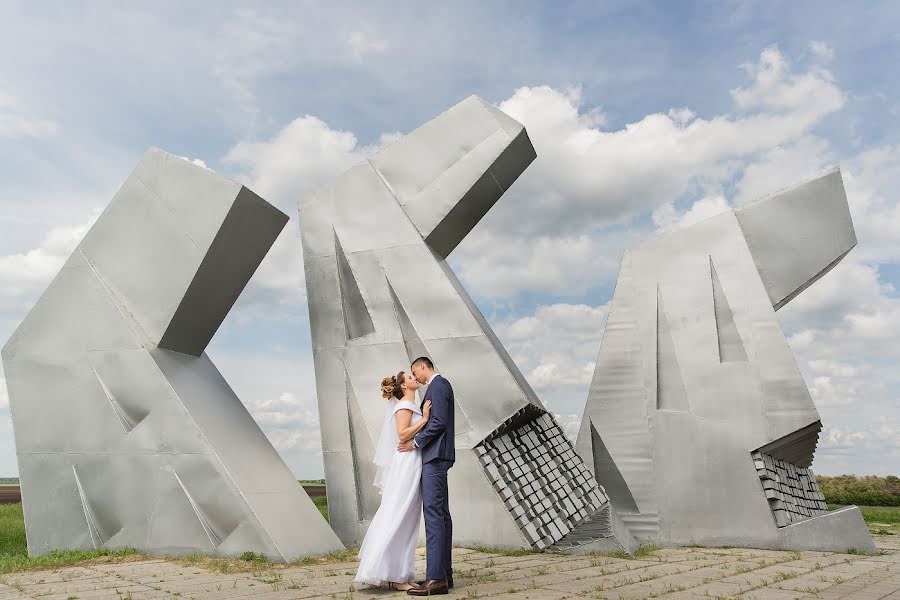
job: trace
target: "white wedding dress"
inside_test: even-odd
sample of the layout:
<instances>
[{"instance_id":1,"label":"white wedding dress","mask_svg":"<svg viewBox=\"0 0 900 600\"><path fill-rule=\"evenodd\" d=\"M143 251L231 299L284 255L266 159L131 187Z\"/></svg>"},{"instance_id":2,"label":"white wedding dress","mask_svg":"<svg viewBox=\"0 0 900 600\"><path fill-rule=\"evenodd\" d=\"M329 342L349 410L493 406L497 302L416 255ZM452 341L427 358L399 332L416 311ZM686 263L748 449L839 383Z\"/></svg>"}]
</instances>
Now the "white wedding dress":
<instances>
[{"instance_id":1,"label":"white wedding dress","mask_svg":"<svg viewBox=\"0 0 900 600\"><path fill-rule=\"evenodd\" d=\"M375 456L376 472L374 486L381 488L382 498L381 503L369 526L359 552L360 564L355 578L356 582L377 585L387 582L414 582L414 555L417 542L422 511L421 473L422 469L421 451L417 449L409 452L398 452L396 448L399 441L396 425L396 412L401 409L413 410L411 425L417 424L423 417L420 408L413 402L392 400L387 412Z\"/></svg>"}]
</instances>

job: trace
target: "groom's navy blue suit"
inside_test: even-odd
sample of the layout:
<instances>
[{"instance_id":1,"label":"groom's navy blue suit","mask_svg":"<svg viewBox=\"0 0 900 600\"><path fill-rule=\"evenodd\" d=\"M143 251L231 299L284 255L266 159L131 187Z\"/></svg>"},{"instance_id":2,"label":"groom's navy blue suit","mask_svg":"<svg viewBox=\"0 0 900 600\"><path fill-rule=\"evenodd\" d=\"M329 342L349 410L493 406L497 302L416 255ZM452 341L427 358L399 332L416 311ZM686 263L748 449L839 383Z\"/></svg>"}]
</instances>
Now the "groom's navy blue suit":
<instances>
[{"instance_id":1,"label":"groom's navy blue suit","mask_svg":"<svg viewBox=\"0 0 900 600\"><path fill-rule=\"evenodd\" d=\"M423 469L422 474L423 498L423 510L425 519L427 563L426 578L430 580L444 580L452 575L451 555L452 541L452 521L449 509L447 474L455 459L454 395L450 382L437 374L428 387L422 402L432 401L429 423L414 437L414 445L422 450Z\"/></svg>"}]
</instances>

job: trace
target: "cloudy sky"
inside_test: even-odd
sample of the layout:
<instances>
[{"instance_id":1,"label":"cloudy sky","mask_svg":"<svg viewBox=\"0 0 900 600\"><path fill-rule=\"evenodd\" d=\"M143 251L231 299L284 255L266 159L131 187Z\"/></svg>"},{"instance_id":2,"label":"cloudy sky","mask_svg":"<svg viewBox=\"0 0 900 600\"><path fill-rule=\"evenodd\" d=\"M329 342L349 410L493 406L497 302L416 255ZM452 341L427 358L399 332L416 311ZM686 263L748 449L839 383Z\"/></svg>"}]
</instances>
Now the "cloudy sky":
<instances>
[{"instance_id":1,"label":"cloudy sky","mask_svg":"<svg viewBox=\"0 0 900 600\"><path fill-rule=\"evenodd\" d=\"M751 2L455 3L60 3L0 1L0 344L8 338L95 218L151 144L199 162L245 183L293 217L209 347L210 355L299 478L322 476L311 350L295 207L296 199L403 132L408 131L472 93L480 95L526 124L539 158L452 255L451 263L533 386L571 432L577 428L600 342L619 260L625 247L779 189L840 164L860 244L837 268L778 313L825 424L814 466L819 474L900 472L900 184L900 8L894 3ZM0 370L0 477L18 474L5 382Z\"/></svg>"}]
</instances>

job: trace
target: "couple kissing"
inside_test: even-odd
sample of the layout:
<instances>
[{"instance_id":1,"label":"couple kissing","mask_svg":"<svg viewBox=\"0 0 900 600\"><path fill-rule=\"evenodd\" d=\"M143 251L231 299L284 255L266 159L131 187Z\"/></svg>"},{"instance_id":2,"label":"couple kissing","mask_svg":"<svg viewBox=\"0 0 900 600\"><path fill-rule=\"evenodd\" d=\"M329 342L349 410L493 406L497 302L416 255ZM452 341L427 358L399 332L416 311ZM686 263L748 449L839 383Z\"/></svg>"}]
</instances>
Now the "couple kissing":
<instances>
[{"instance_id":1,"label":"couple kissing","mask_svg":"<svg viewBox=\"0 0 900 600\"><path fill-rule=\"evenodd\" d=\"M409 373L403 372L385 378L381 385L382 396L389 400L384 423L375 454L376 471L374 485L381 490L381 503L369 526L359 552L360 564L354 581L373 585L387 584L389 588L404 591L415 596L446 594L453 585L451 558L452 538L452 521L449 508L447 475L455 460L454 395L450 382L437 373L429 357L421 357L412 362ZM424 510L427 564L425 580L415 581L415 551L419 530L420 516ZM421 385L427 386L421 405L417 403L417 391Z\"/></svg>"}]
</instances>

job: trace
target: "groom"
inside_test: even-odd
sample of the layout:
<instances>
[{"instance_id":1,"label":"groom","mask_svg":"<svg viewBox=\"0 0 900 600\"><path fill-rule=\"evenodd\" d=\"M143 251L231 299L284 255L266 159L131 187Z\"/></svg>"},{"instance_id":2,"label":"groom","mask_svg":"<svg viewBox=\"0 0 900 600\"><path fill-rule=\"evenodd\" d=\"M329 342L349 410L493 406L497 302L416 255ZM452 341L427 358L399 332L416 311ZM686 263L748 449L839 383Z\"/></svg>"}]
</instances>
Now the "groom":
<instances>
[{"instance_id":1,"label":"groom","mask_svg":"<svg viewBox=\"0 0 900 600\"><path fill-rule=\"evenodd\" d=\"M426 580L408 591L409 595L420 596L446 594L453 585L451 559L452 537L452 522L449 510L447 473L455 460L454 394L450 382L435 372L433 362L427 357L420 357L411 364L412 374L420 384L428 386L422 402L431 401L432 405L430 418L426 426L409 442L401 442L398 446L399 451L409 451L415 448L422 448L422 473L423 505L426 533L426 545L427 561Z\"/></svg>"}]
</instances>

